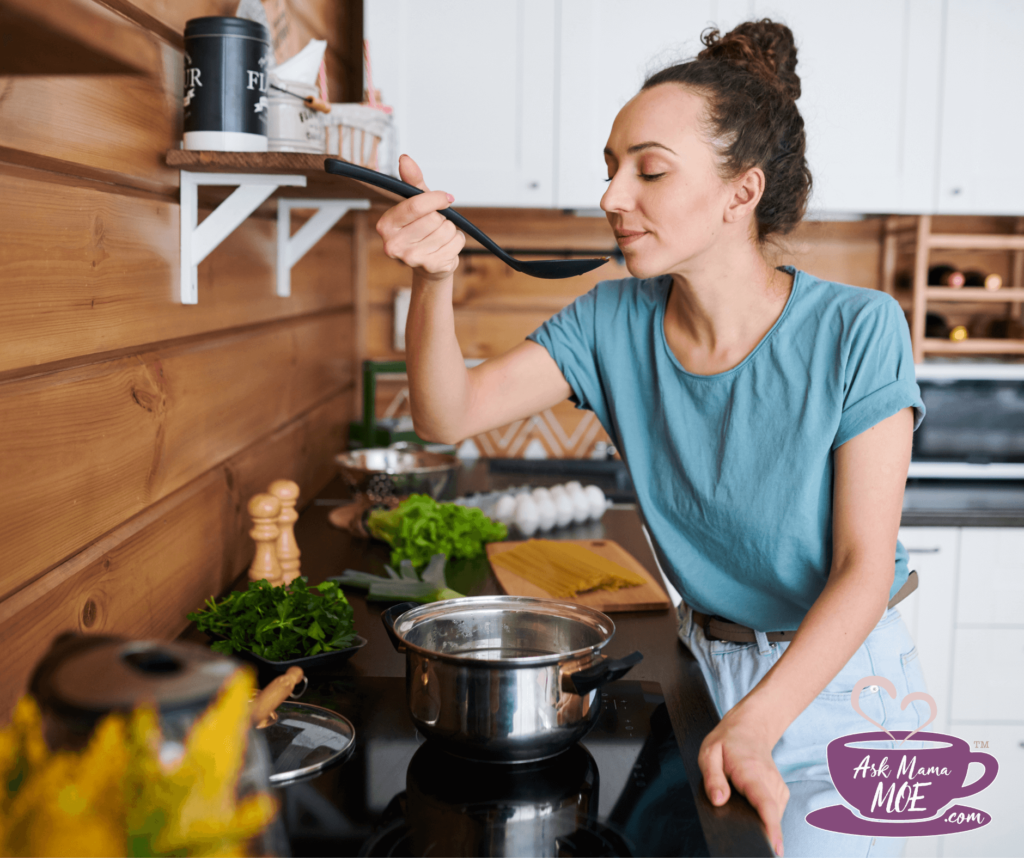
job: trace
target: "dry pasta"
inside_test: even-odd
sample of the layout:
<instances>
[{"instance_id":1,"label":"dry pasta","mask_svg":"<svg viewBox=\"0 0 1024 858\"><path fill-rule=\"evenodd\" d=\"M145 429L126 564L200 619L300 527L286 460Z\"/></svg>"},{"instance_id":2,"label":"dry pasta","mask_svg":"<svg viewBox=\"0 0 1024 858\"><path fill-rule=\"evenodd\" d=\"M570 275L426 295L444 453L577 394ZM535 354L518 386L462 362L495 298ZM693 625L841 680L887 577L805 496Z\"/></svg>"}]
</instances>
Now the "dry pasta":
<instances>
[{"instance_id":1,"label":"dry pasta","mask_svg":"<svg viewBox=\"0 0 1024 858\"><path fill-rule=\"evenodd\" d=\"M645 579L628 569L580 545L557 541L532 539L495 557L493 561L557 598L569 598L581 592L596 589L612 590L645 584Z\"/></svg>"}]
</instances>

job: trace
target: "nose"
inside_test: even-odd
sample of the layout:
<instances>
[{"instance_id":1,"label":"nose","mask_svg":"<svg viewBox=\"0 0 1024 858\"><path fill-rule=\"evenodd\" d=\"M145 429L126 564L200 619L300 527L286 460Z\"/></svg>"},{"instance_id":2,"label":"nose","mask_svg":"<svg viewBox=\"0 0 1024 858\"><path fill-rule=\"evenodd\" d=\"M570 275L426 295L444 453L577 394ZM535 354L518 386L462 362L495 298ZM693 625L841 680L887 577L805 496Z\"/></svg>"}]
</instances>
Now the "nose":
<instances>
[{"instance_id":1,"label":"nose","mask_svg":"<svg viewBox=\"0 0 1024 858\"><path fill-rule=\"evenodd\" d=\"M628 189L624 170L619 170L610 181L606 190L601 199L600 206L606 213L625 212L633 210L634 200Z\"/></svg>"}]
</instances>

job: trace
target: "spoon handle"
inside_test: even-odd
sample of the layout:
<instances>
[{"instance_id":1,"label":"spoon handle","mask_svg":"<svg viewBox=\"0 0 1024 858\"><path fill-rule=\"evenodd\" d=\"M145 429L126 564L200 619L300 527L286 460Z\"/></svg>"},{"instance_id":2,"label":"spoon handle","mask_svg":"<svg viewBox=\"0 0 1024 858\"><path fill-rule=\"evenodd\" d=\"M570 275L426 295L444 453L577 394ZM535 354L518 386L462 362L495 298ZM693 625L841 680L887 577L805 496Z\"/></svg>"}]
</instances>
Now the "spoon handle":
<instances>
[{"instance_id":1,"label":"spoon handle","mask_svg":"<svg viewBox=\"0 0 1024 858\"><path fill-rule=\"evenodd\" d=\"M325 160L325 170L333 174L345 176L399 195L406 199L421 194L422 190L391 176L341 160L329 158ZM439 212L467 234L472 237L511 267L519 271L519 261L508 254L483 232L455 210L450 207Z\"/></svg>"}]
</instances>

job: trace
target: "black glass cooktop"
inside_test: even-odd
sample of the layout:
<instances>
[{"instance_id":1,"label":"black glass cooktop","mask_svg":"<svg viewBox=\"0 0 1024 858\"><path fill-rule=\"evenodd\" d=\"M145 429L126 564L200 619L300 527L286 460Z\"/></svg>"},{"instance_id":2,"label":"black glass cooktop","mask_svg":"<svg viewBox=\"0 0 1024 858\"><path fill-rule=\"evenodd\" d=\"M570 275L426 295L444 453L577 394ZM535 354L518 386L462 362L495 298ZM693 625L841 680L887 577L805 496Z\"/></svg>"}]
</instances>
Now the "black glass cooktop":
<instances>
[{"instance_id":1,"label":"black glass cooktop","mask_svg":"<svg viewBox=\"0 0 1024 858\"><path fill-rule=\"evenodd\" d=\"M307 782L290 785L281 791L283 820L294 855L643 856L708 855L692 795L658 684L623 680L604 687L602 715L585 739L557 757L533 764L482 764L451 756L419 736L407 714L404 678L363 678L325 683L309 691L302 700L335 710L353 722L356 730L356 750L344 763Z\"/></svg>"}]
</instances>

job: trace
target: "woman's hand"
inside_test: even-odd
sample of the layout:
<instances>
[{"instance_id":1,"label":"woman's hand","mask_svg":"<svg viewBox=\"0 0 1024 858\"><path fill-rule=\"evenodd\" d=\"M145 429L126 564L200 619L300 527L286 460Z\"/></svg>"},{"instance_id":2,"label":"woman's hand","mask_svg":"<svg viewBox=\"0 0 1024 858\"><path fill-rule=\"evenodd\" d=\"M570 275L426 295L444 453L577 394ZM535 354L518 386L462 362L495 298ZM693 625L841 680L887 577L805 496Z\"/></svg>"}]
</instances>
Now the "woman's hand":
<instances>
[{"instance_id":1,"label":"woman's hand","mask_svg":"<svg viewBox=\"0 0 1024 858\"><path fill-rule=\"evenodd\" d=\"M783 856L781 819L789 796L789 790L771 756L775 742L767 729L756 716L744 714L736 707L729 711L716 727L705 737L697 759L704 779L706 793L713 805L722 806L728 801L730 793L730 780L737 790L745 796L758 813L765 827L770 842L778 855Z\"/></svg>"},{"instance_id":2,"label":"woman's hand","mask_svg":"<svg viewBox=\"0 0 1024 858\"><path fill-rule=\"evenodd\" d=\"M390 208L378 221L376 228L384 241L384 251L389 258L398 259L415 270L420 279L436 283L450 278L458 265L460 252L465 244L465 235L439 212L455 200L453 196L440 191L429 191L424 182L421 170L409 156L402 155L399 162L400 177L407 183L425 191Z\"/></svg>"}]
</instances>

